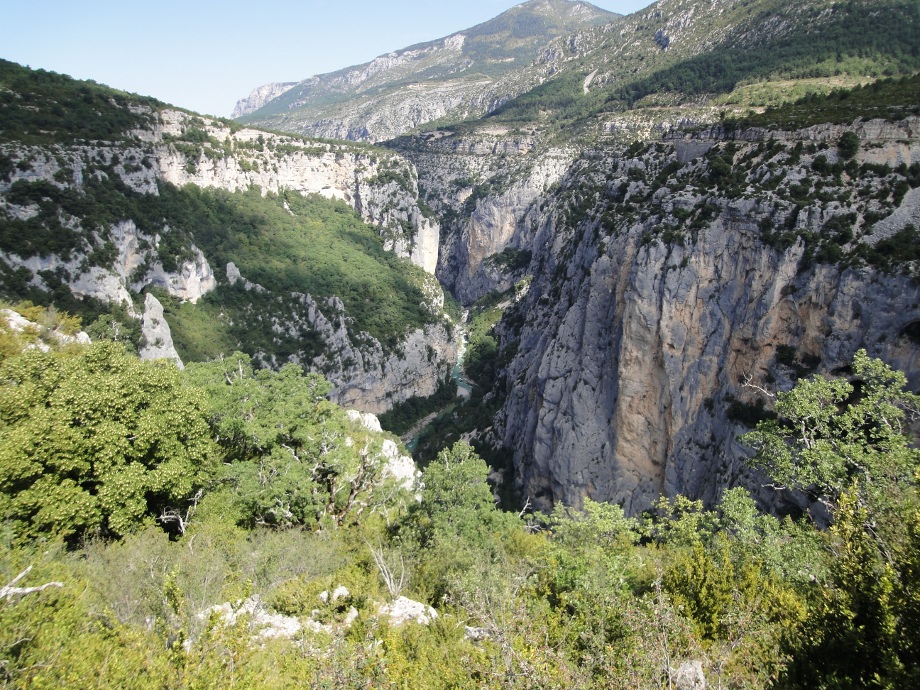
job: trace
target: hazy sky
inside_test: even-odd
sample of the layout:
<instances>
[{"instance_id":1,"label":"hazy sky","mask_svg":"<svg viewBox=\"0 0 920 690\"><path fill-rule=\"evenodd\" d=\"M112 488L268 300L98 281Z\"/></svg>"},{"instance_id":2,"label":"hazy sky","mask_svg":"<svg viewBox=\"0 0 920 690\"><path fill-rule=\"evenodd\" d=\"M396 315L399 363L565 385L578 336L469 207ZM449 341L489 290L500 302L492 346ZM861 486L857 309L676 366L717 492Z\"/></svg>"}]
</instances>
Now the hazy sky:
<instances>
[{"instance_id":1,"label":"hazy sky","mask_svg":"<svg viewBox=\"0 0 920 690\"><path fill-rule=\"evenodd\" d=\"M294 81L368 61L381 54L451 34L487 20L517 4L519 0L271 0L264 2L173 0L138 2L131 0L0 0L0 58L106 84L207 114L228 116L239 98L246 97L254 87L273 81ZM611 11L628 14L651 4L651 0L596 0L593 4Z\"/></svg>"}]
</instances>

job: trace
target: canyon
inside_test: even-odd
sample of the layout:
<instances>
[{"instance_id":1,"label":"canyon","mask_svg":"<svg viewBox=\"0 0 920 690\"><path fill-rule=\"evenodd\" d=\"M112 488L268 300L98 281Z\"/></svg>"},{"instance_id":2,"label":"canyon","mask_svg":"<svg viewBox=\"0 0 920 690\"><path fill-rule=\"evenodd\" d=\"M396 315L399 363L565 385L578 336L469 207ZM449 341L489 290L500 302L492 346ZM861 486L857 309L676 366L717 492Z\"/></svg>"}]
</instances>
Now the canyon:
<instances>
[{"instance_id":1,"label":"canyon","mask_svg":"<svg viewBox=\"0 0 920 690\"><path fill-rule=\"evenodd\" d=\"M1 142L0 208L7 219L27 222L43 217L41 204L17 200L17 190L40 184L78 192L106 179L141 197L186 189L262 195L294 216L293 198L316 198L350 212L373 229L386 251L404 259L422 319L402 329L395 343L358 328L346 297L291 288L268 290L250 266L195 242L196 228L144 227L140 218L124 217L101 231L63 213L58 221L85 238L74 252L3 253L4 270L50 294L58 277L75 297L122 305L143 322L142 357L181 360L174 341L182 305L203 305L194 318L230 320L214 293L233 296L273 344L304 343L252 352L263 367L295 362L330 379L333 401L366 413L384 413L411 399L432 396L447 379L462 347L459 312L488 302L502 313L493 327L495 385L467 402L496 412L461 437L508 460L507 477L522 501L544 510L560 502L579 507L586 498L620 504L630 516L651 508L658 496L684 495L713 506L726 488L744 484L765 506L792 512L814 509L801 495L778 494L746 463L750 453L738 437L770 413L771 395L812 374L841 376L860 348L907 373L911 388L920 389L920 291L915 247L920 225L920 118L903 104L884 117L875 106L843 122L747 124L747 99L752 84L704 89L678 70L687 63L693 80L723 56L785 49L817 26L847 27L859 8L813 3L781 16L771 2L666 0L630 17L613 17L580 4L539 0L493 24L406 49L330 75L258 89L237 111L241 123L202 117L170 107L125 106L148 121L117 141ZM468 72L471 51L506 36L526 12L560 21L526 49L527 64ZM163 254L179 232L191 238L173 266ZM884 20L893 26L905 7L893 0ZM775 94L786 82L750 80ZM290 136L257 129L251 123L288 129ZM705 17L720 19L719 31L707 34ZM380 294L358 294L371 311ZM652 90L665 73L672 90ZM93 259L110 242L110 262ZM833 83L862 84L848 73Z\"/></svg>"}]
</instances>

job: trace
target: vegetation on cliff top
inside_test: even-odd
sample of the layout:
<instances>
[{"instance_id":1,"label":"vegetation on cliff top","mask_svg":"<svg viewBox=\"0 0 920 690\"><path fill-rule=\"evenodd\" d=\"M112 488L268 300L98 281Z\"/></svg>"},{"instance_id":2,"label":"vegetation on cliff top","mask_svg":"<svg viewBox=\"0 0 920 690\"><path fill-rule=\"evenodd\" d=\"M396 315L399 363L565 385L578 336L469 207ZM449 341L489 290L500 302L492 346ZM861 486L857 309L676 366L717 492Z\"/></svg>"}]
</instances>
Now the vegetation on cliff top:
<instances>
[{"instance_id":1,"label":"vegetation on cliff top","mask_svg":"<svg viewBox=\"0 0 920 690\"><path fill-rule=\"evenodd\" d=\"M794 7L772 0L764 0L753 3L735 3L703 21L678 3L662 3L656 13L630 15L617 23L620 30L598 34L583 53L574 52L551 79L500 106L484 120L520 125L531 122L560 132L599 116L649 107L648 117L655 118L654 108L663 105L685 105L689 111L711 102L727 109L749 106L751 90L758 86L771 92L771 101L797 100L795 85L807 79L816 93L826 90L822 83L843 79L861 80L914 75L920 68L920 17L916 3L906 0L887 0L883 2L803 3ZM669 23L682 17L679 37L668 37ZM882 107L877 116L903 117L903 111ZM891 104L910 108L917 104L907 94ZM586 89L586 77L595 70L599 73ZM617 55L615 63L607 55Z\"/></svg>"},{"instance_id":2,"label":"vegetation on cliff top","mask_svg":"<svg viewBox=\"0 0 920 690\"><path fill-rule=\"evenodd\" d=\"M722 122L726 126L740 129L751 127L794 130L825 123L848 124L858 119L873 119L877 118L896 121L912 115L920 115L920 73L911 77L882 79L865 85L859 85L849 89L836 89L828 94L810 94L794 102L768 108L763 112L727 118Z\"/></svg>"},{"instance_id":3,"label":"vegetation on cliff top","mask_svg":"<svg viewBox=\"0 0 920 690\"><path fill-rule=\"evenodd\" d=\"M132 131L150 125L155 112L164 105L152 98L129 94L92 82L75 80L68 76L42 70L31 70L9 61L0 59L0 142L15 142L30 144L72 143L76 141L120 141L130 138Z\"/></svg>"}]
</instances>

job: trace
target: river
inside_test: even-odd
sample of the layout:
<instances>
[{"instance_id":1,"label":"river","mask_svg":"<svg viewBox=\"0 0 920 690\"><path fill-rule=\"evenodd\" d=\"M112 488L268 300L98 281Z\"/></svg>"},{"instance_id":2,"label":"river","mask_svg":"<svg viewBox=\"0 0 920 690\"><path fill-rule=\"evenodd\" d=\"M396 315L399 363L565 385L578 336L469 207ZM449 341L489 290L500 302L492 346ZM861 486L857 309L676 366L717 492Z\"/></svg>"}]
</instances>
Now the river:
<instances>
[{"instance_id":1,"label":"river","mask_svg":"<svg viewBox=\"0 0 920 690\"><path fill-rule=\"evenodd\" d=\"M464 311L461 323L457 326L460 343L458 350L458 359L452 370L451 376L457 385L457 396L467 400L472 394L472 383L462 377L462 364L468 344L468 337L465 327L468 316L468 311ZM401 437L410 452L414 452L423 431L433 420L446 411L452 410L456 403L452 403L432 413L420 420L405 434Z\"/></svg>"}]
</instances>

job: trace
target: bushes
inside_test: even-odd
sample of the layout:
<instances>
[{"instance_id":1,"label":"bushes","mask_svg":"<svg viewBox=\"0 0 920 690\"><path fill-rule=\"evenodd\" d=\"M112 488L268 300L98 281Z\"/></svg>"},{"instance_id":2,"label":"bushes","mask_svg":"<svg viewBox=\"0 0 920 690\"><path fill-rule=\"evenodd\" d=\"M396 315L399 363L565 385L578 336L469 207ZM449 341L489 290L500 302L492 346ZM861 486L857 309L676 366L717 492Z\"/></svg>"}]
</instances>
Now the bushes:
<instances>
[{"instance_id":1,"label":"bushes","mask_svg":"<svg viewBox=\"0 0 920 690\"><path fill-rule=\"evenodd\" d=\"M918 94L920 90L920 74L898 79L882 79L865 86L836 90L827 95L811 94L791 103L768 108L761 114L750 113L744 117L725 122L729 126L741 128L754 127L797 129L823 123L849 124L858 118L869 119L879 117L894 121L902 119L907 115L918 112Z\"/></svg>"},{"instance_id":2,"label":"bushes","mask_svg":"<svg viewBox=\"0 0 920 690\"><path fill-rule=\"evenodd\" d=\"M907 501L916 481L907 476L892 497L906 537L886 563L875 537L890 538L892 521L873 522L881 531L866 531L864 510L844 496L835 511L836 525L828 532L761 514L743 490L727 491L715 511L683 498L661 500L647 515L628 519L619 507L585 500L583 509L557 507L550 516L530 516L530 531L517 515L498 511L487 482L488 467L465 443L446 450L424 471L422 497L387 523L367 515L360 523L322 531L239 529L202 503L186 534L173 541L154 528L117 541L83 545L74 559L54 548L0 542L0 580L8 581L29 562L37 565L26 585L56 580L65 584L20 600L0 600L0 678L13 687L87 683L161 687L287 687L296 682L327 687L423 687L557 687L588 688L664 686L691 662L713 687L813 687L832 677L839 687L912 686L908 654L917 641L908 624L916 607L900 583L910 581L917 558L917 525ZM239 602L255 593L280 612L329 625L317 633L305 627L294 641L259 639L246 615L230 626L203 614L214 604ZM404 594L439 607L439 618L431 625L389 625L374 606L387 598L370 553L372 545L409 573ZM222 384L233 399L250 401L256 429L277 416L243 380ZM343 584L351 591L346 599L322 602L318 595ZM231 418L212 421L232 446ZM353 605L358 616L349 626L344 616ZM237 363L209 373L230 374Z\"/></svg>"},{"instance_id":3,"label":"bushes","mask_svg":"<svg viewBox=\"0 0 920 690\"><path fill-rule=\"evenodd\" d=\"M130 137L131 130L142 128L152 122L153 117L128 106L144 105L155 110L163 105L151 98L131 95L90 82L75 81L68 76L42 70L30 70L12 62L0 59L0 107L4 115L4 126L0 136L0 140L15 141L28 144L69 143L79 140L121 141Z\"/></svg>"},{"instance_id":4,"label":"bushes","mask_svg":"<svg viewBox=\"0 0 920 690\"><path fill-rule=\"evenodd\" d=\"M869 264L890 272L907 262L913 262L920 261L920 234L913 225L908 225L890 237L882 240L871 246L863 245L859 248L861 254Z\"/></svg>"},{"instance_id":5,"label":"bushes","mask_svg":"<svg viewBox=\"0 0 920 690\"><path fill-rule=\"evenodd\" d=\"M0 364L0 399L0 509L19 540L26 541L45 535L71 539L96 533L122 535L138 529L163 507L180 504L198 488L215 457L205 421L203 396L180 385L178 371L171 366L142 363L114 343L99 343L75 354L54 354L31 350Z\"/></svg>"},{"instance_id":6,"label":"bushes","mask_svg":"<svg viewBox=\"0 0 920 690\"><path fill-rule=\"evenodd\" d=\"M838 152L843 160L848 160L854 157L859 150L860 144L859 138L854 132L848 131L842 135L838 143Z\"/></svg>"},{"instance_id":7,"label":"bushes","mask_svg":"<svg viewBox=\"0 0 920 690\"><path fill-rule=\"evenodd\" d=\"M232 313L231 321L238 325L233 337L246 351L274 354L273 340L276 335L268 326L255 326L247 303L262 307L275 298L289 298L291 292L308 293L321 304L325 298L338 297L343 303L350 333L369 332L389 352L397 346L407 331L431 322L436 317L424 307L426 299L421 287L425 279L423 270L387 251L375 231L361 221L348 206L316 197L305 198L298 194L263 197L258 189L236 194L198 189L190 186L182 190L162 189L164 217L172 228L193 228L193 239L213 264L223 266L233 260L246 278L270 291L266 296L223 287L210 299ZM333 322L338 315L321 306Z\"/></svg>"}]
</instances>

